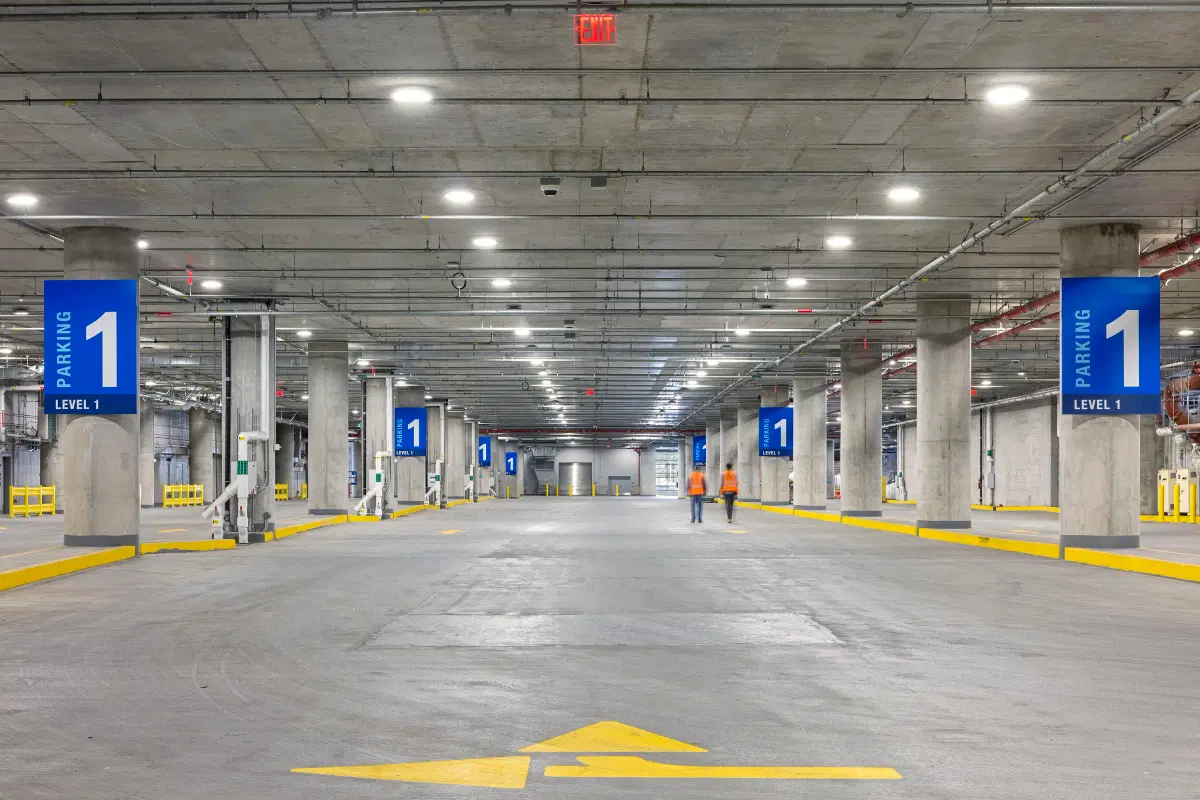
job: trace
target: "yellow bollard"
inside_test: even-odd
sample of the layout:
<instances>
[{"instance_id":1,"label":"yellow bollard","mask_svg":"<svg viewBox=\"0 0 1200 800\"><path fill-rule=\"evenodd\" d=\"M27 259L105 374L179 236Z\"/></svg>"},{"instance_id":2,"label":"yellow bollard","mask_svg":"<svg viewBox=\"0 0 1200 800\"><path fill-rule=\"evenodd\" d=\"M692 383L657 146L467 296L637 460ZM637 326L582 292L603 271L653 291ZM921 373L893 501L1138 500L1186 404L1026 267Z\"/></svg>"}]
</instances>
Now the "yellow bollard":
<instances>
[{"instance_id":1,"label":"yellow bollard","mask_svg":"<svg viewBox=\"0 0 1200 800\"><path fill-rule=\"evenodd\" d=\"M1189 518L1192 523L1197 523L1197 510L1196 506L1197 502L1197 485L1192 482L1189 486L1190 495L1189 498Z\"/></svg>"},{"instance_id":2,"label":"yellow bollard","mask_svg":"<svg viewBox=\"0 0 1200 800\"><path fill-rule=\"evenodd\" d=\"M549 487L548 483L545 487L545 496L548 497L549 495Z\"/></svg>"},{"instance_id":3,"label":"yellow bollard","mask_svg":"<svg viewBox=\"0 0 1200 800\"><path fill-rule=\"evenodd\" d=\"M881 496L882 502L887 503L886 490L886 484L887 486L886 476L881 476Z\"/></svg>"},{"instance_id":4,"label":"yellow bollard","mask_svg":"<svg viewBox=\"0 0 1200 800\"><path fill-rule=\"evenodd\" d=\"M1158 521L1164 521L1165 513L1165 485L1160 483L1158 486L1157 513Z\"/></svg>"},{"instance_id":5,"label":"yellow bollard","mask_svg":"<svg viewBox=\"0 0 1200 800\"><path fill-rule=\"evenodd\" d=\"M619 483L615 485L615 496L619 497Z\"/></svg>"},{"instance_id":6,"label":"yellow bollard","mask_svg":"<svg viewBox=\"0 0 1200 800\"><path fill-rule=\"evenodd\" d=\"M1173 521L1178 522L1180 518L1180 500L1181 492L1179 483L1174 483L1174 490Z\"/></svg>"},{"instance_id":7,"label":"yellow bollard","mask_svg":"<svg viewBox=\"0 0 1200 800\"><path fill-rule=\"evenodd\" d=\"M574 487L573 483L569 483L569 489L568 496L574 496L573 487Z\"/></svg>"},{"instance_id":8,"label":"yellow bollard","mask_svg":"<svg viewBox=\"0 0 1200 800\"><path fill-rule=\"evenodd\" d=\"M556 497L560 496L560 489L559 484L555 484L555 495Z\"/></svg>"},{"instance_id":9,"label":"yellow bollard","mask_svg":"<svg viewBox=\"0 0 1200 800\"><path fill-rule=\"evenodd\" d=\"M507 499L511 499L510 496L510 488L507 484L505 487L505 498Z\"/></svg>"},{"instance_id":10,"label":"yellow bollard","mask_svg":"<svg viewBox=\"0 0 1200 800\"><path fill-rule=\"evenodd\" d=\"M594 482L591 487L591 494L594 498L596 495L596 485Z\"/></svg>"}]
</instances>

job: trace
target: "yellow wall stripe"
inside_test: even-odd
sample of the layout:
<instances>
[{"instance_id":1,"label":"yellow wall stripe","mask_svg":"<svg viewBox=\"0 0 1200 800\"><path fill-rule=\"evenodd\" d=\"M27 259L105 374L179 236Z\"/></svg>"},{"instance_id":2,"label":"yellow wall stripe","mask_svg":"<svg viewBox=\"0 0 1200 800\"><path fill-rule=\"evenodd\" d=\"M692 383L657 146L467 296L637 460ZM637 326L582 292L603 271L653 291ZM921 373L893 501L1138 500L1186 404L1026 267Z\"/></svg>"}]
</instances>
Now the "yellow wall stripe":
<instances>
[{"instance_id":1,"label":"yellow wall stripe","mask_svg":"<svg viewBox=\"0 0 1200 800\"><path fill-rule=\"evenodd\" d=\"M136 555L135 548L131 546L122 546L43 563L0 572L0 591L132 558Z\"/></svg>"}]
</instances>

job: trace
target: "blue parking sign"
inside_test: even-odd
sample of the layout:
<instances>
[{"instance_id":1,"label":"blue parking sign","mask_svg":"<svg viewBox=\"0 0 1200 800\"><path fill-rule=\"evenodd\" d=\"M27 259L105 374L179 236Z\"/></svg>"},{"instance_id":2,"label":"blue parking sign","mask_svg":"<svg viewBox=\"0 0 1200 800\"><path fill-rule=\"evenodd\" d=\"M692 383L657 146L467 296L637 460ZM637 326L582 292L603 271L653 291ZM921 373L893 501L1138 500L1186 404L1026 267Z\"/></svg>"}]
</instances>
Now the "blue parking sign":
<instances>
[{"instance_id":1,"label":"blue parking sign","mask_svg":"<svg viewBox=\"0 0 1200 800\"><path fill-rule=\"evenodd\" d=\"M395 457L420 457L426 455L428 439L427 410L423 407L395 407Z\"/></svg>"},{"instance_id":2,"label":"blue parking sign","mask_svg":"<svg viewBox=\"0 0 1200 800\"><path fill-rule=\"evenodd\" d=\"M793 424L793 409L786 407L763 407L759 409L759 447L761 456L767 456L790 457L793 452L793 446L791 432Z\"/></svg>"},{"instance_id":3,"label":"blue parking sign","mask_svg":"<svg viewBox=\"0 0 1200 800\"><path fill-rule=\"evenodd\" d=\"M134 280L46 280L45 285L44 320L44 390L47 414L103 415L138 414L139 361L138 281Z\"/></svg>"},{"instance_id":4,"label":"blue parking sign","mask_svg":"<svg viewBox=\"0 0 1200 800\"><path fill-rule=\"evenodd\" d=\"M481 435L478 440L477 450L478 454L478 465L481 467L490 467L492 454L491 451L491 436Z\"/></svg>"},{"instance_id":5,"label":"blue parking sign","mask_svg":"<svg viewBox=\"0 0 1200 800\"><path fill-rule=\"evenodd\" d=\"M1062 413L1069 414L1115 415L1124 414L1157 414L1160 410L1160 279L1153 277L1107 277L1065 278L1061 280L1060 354Z\"/></svg>"},{"instance_id":6,"label":"blue parking sign","mask_svg":"<svg viewBox=\"0 0 1200 800\"><path fill-rule=\"evenodd\" d=\"M692 460L693 464L707 464L707 449L706 436L697 435L693 437L693 447Z\"/></svg>"},{"instance_id":7,"label":"blue parking sign","mask_svg":"<svg viewBox=\"0 0 1200 800\"><path fill-rule=\"evenodd\" d=\"M505 455L505 473L508 475L516 475L517 471L517 453L513 451L508 451Z\"/></svg>"}]
</instances>

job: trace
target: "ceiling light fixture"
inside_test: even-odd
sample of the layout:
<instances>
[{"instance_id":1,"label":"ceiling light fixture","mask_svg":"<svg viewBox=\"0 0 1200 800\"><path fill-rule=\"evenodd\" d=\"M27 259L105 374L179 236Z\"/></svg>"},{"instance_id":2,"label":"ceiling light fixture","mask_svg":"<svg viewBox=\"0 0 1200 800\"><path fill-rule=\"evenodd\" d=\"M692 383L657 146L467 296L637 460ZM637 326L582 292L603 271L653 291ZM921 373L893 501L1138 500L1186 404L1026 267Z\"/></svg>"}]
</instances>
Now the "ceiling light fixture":
<instances>
[{"instance_id":1,"label":"ceiling light fixture","mask_svg":"<svg viewBox=\"0 0 1200 800\"><path fill-rule=\"evenodd\" d=\"M545 370L541 370L538 374L539 376L544 377L549 375L549 372Z\"/></svg>"},{"instance_id":2,"label":"ceiling light fixture","mask_svg":"<svg viewBox=\"0 0 1200 800\"><path fill-rule=\"evenodd\" d=\"M1017 373L1019 377L1024 377L1026 376L1026 372L1022 371L1021 371Z\"/></svg>"},{"instance_id":3,"label":"ceiling light fixture","mask_svg":"<svg viewBox=\"0 0 1200 800\"><path fill-rule=\"evenodd\" d=\"M144 250L149 248L149 242L144 239L138 239L136 243L136 247L140 250Z\"/></svg>"},{"instance_id":4,"label":"ceiling light fixture","mask_svg":"<svg viewBox=\"0 0 1200 800\"><path fill-rule=\"evenodd\" d=\"M983 379L980 383L981 386L990 386L992 385L992 381L988 379Z\"/></svg>"},{"instance_id":5,"label":"ceiling light fixture","mask_svg":"<svg viewBox=\"0 0 1200 800\"><path fill-rule=\"evenodd\" d=\"M36 206L39 201L35 195L28 193L17 193L6 196L6 200L7 204L15 208L22 209L30 209Z\"/></svg>"},{"instance_id":6,"label":"ceiling light fixture","mask_svg":"<svg viewBox=\"0 0 1200 800\"><path fill-rule=\"evenodd\" d=\"M300 399L303 401L308 401L310 398L310 396L306 394L302 395Z\"/></svg>"},{"instance_id":7,"label":"ceiling light fixture","mask_svg":"<svg viewBox=\"0 0 1200 800\"><path fill-rule=\"evenodd\" d=\"M395 89L390 96L393 101L400 104L404 104L417 105L430 103L433 99L433 93L423 87L413 86L406 86Z\"/></svg>"},{"instance_id":8,"label":"ceiling light fixture","mask_svg":"<svg viewBox=\"0 0 1200 800\"><path fill-rule=\"evenodd\" d=\"M708 375L707 371L703 370L698 370L696 373L697 377L698 377L702 378L707 376Z\"/></svg>"},{"instance_id":9,"label":"ceiling light fixture","mask_svg":"<svg viewBox=\"0 0 1200 800\"><path fill-rule=\"evenodd\" d=\"M699 386L699 381L691 380L686 383L687 388L695 388Z\"/></svg>"},{"instance_id":10,"label":"ceiling light fixture","mask_svg":"<svg viewBox=\"0 0 1200 800\"><path fill-rule=\"evenodd\" d=\"M221 281L209 279L201 282L201 288L208 290L217 290L222 288L223 284Z\"/></svg>"},{"instance_id":11,"label":"ceiling light fixture","mask_svg":"<svg viewBox=\"0 0 1200 800\"><path fill-rule=\"evenodd\" d=\"M530 337L531 333L530 329L526 328L517 328L513 331L515 336L522 338Z\"/></svg>"},{"instance_id":12,"label":"ceiling light fixture","mask_svg":"<svg viewBox=\"0 0 1200 800\"><path fill-rule=\"evenodd\" d=\"M300 330L296 332L296 336L300 338L308 338L312 336L312 331L308 330Z\"/></svg>"},{"instance_id":13,"label":"ceiling light fixture","mask_svg":"<svg viewBox=\"0 0 1200 800\"><path fill-rule=\"evenodd\" d=\"M850 247L854 241L848 236L839 234L828 236L825 240L825 244L828 248L837 249L844 249Z\"/></svg>"},{"instance_id":14,"label":"ceiling light fixture","mask_svg":"<svg viewBox=\"0 0 1200 800\"><path fill-rule=\"evenodd\" d=\"M736 336L743 337L749 336L750 332L748 329L739 328L734 331Z\"/></svg>"},{"instance_id":15,"label":"ceiling light fixture","mask_svg":"<svg viewBox=\"0 0 1200 800\"><path fill-rule=\"evenodd\" d=\"M444 199L448 202L458 205L465 205L474 201L475 197L474 192L464 189L455 189L447 191L444 195Z\"/></svg>"},{"instance_id":16,"label":"ceiling light fixture","mask_svg":"<svg viewBox=\"0 0 1200 800\"><path fill-rule=\"evenodd\" d=\"M720 360L714 358L707 360L707 364L710 368L714 368L720 365Z\"/></svg>"},{"instance_id":17,"label":"ceiling light fixture","mask_svg":"<svg viewBox=\"0 0 1200 800\"><path fill-rule=\"evenodd\" d=\"M1185 328L1178 331L1178 335L1186 337L1194 335L1194 330Z\"/></svg>"},{"instance_id":18,"label":"ceiling light fixture","mask_svg":"<svg viewBox=\"0 0 1200 800\"><path fill-rule=\"evenodd\" d=\"M541 381L541 385L546 386L551 386L552 382L548 379L546 379Z\"/></svg>"},{"instance_id":19,"label":"ceiling light fixture","mask_svg":"<svg viewBox=\"0 0 1200 800\"><path fill-rule=\"evenodd\" d=\"M28 316L30 312L27 308L18 306L14 308L13 313L16 316Z\"/></svg>"},{"instance_id":20,"label":"ceiling light fixture","mask_svg":"<svg viewBox=\"0 0 1200 800\"><path fill-rule=\"evenodd\" d=\"M0 355L7 356L12 355L13 349L9 347L0 348Z\"/></svg>"},{"instance_id":21,"label":"ceiling light fixture","mask_svg":"<svg viewBox=\"0 0 1200 800\"><path fill-rule=\"evenodd\" d=\"M366 359L361 359L361 358L356 361L356 365L360 367L365 367L370 365L370 361Z\"/></svg>"},{"instance_id":22,"label":"ceiling light fixture","mask_svg":"<svg viewBox=\"0 0 1200 800\"><path fill-rule=\"evenodd\" d=\"M430 394L426 394L424 397L425 400L432 400L433 398L434 397Z\"/></svg>"},{"instance_id":23,"label":"ceiling light fixture","mask_svg":"<svg viewBox=\"0 0 1200 800\"><path fill-rule=\"evenodd\" d=\"M153 380L146 380L144 384L148 387L153 387L157 385L157 382Z\"/></svg>"},{"instance_id":24,"label":"ceiling light fixture","mask_svg":"<svg viewBox=\"0 0 1200 800\"><path fill-rule=\"evenodd\" d=\"M986 100L993 105L1006 106L1017 105L1027 100L1030 94L1029 90L1022 86L1013 84L1005 84L992 87L986 92Z\"/></svg>"},{"instance_id":25,"label":"ceiling light fixture","mask_svg":"<svg viewBox=\"0 0 1200 800\"><path fill-rule=\"evenodd\" d=\"M491 285L495 288L499 288L501 289L510 287L512 283L511 279L503 278L497 278L492 280Z\"/></svg>"},{"instance_id":26,"label":"ceiling light fixture","mask_svg":"<svg viewBox=\"0 0 1200 800\"><path fill-rule=\"evenodd\" d=\"M499 243L497 238L489 235L475 237L472 243L474 247L482 249L488 249L495 248Z\"/></svg>"},{"instance_id":27,"label":"ceiling light fixture","mask_svg":"<svg viewBox=\"0 0 1200 800\"><path fill-rule=\"evenodd\" d=\"M534 367L540 367L543 365L543 361L539 359L530 359L530 365Z\"/></svg>"},{"instance_id":28,"label":"ceiling light fixture","mask_svg":"<svg viewBox=\"0 0 1200 800\"><path fill-rule=\"evenodd\" d=\"M916 188L909 186L897 186L889 190L887 194L888 198L895 202L912 202L919 198L920 193Z\"/></svg>"},{"instance_id":29,"label":"ceiling light fixture","mask_svg":"<svg viewBox=\"0 0 1200 800\"><path fill-rule=\"evenodd\" d=\"M797 276L793 276L786 279L786 285L790 288L796 288L803 287L807 282L805 278Z\"/></svg>"}]
</instances>

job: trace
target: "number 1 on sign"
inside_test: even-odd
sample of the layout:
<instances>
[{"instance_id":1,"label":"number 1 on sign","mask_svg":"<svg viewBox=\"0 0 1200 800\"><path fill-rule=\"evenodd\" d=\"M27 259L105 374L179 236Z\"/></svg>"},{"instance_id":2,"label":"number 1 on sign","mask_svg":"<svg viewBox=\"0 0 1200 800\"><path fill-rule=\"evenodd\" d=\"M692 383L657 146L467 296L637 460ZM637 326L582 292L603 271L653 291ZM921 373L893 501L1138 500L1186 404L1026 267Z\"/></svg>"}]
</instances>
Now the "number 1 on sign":
<instances>
[{"instance_id":1,"label":"number 1 on sign","mask_svg":"<svg viewBox=\"0 0 1200 800\"><path fill-rule=\"evenodd\" d=\"M1136 387L1140 385L1139 335L1139 310L1131 309L1126 311L1112 321L1107 324L1105 330L1106 338L1111 338L1118 334L1123 334L1123 386L1128 387Z\"/></svg>"},{"instance_id":2,"label":"number 1 on sign","mask_svg":"<svg viewBox=\"0 0 1200 800\"><path fill-rule=\"evenodd\" d=\"M780 447L785 448L788 446L787 441L787 428L786 419L781 419L775 423L774 428L780 430Z\"/></svg>"},{"instance_id":3,"label":"number 1 on sign","mask_svg":"<svg viewBox=\"0 0 1200 800\"><path fill-rule=\"evenodd\" d=\"M413 419L407 426L407 428L413 431L413 436L412 447L420 447L420 425L418 419Z\"/></svg>"},{"instance_id":4,"label":"number 1 on sign","mask_svg":"<svg viewBox=\"0 0 1200 800\"><path fill-rule=\"evenodd\" d=\"M117 318L116 312L110 311L104 313L86 327L85 332L87 341L98 335L101 337L101 362L102 386L106 388L116 387L118 383Z\"/></svg>"}]
</instances>

